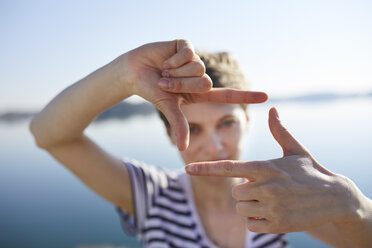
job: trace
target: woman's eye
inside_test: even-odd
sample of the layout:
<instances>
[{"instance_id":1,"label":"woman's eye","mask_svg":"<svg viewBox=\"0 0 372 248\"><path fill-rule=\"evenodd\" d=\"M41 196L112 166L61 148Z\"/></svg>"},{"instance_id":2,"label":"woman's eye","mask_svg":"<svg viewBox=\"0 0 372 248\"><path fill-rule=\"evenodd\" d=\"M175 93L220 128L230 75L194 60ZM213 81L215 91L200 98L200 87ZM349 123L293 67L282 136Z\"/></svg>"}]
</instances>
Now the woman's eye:
<instances>
[{"instance_id":1,"label":"woman's eye","mask_svg":"<svg viewBox=\"0 0 372 248\"><path fill-rule=\"evenodd\" d=\"M198 132L198 128L196 127L190 127L189 131L191 135L192 134L196 134Z\"/></svg>"},{"instance_id":2,"label":"woman's eye","mask_svg":"<svg viewBox=\"0 0 372 248\"><path fill-rule=\"evenodd\" d=\"M223 124L222 122L223 126L228 127L232 126L235 122L234 120L226 120L228 121L224 121Z\"/></svg>"}]
</instances>

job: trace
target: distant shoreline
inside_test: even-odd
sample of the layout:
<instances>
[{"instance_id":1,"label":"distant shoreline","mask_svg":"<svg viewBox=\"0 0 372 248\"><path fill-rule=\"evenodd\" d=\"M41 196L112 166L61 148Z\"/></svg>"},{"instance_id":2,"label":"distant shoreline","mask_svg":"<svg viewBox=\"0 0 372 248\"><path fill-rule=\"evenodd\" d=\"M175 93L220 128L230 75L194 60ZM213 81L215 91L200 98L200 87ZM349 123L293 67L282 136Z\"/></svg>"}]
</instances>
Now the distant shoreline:
<instances>
[{"instance_id":1,"label":"distant shoreline","mask_svg":"<svg viewBox=\"0 0 372 248\"><path fill-rule=\"evenodd\" d=\"M100 122L112 119L127 119L133 116L145 116L153 114L156 110L154 106L147 102L143 103L134 104L126 102L121 102L99 115L95 120L95 122ZM324 102L342 100L348 99L365 98L372 98L372 91L367 93L344 94L328 93L324 93L301 95L288 97L270 98L267 103L286 102L290 103L297 102ZM0 114L0 122L7 123L12 123L29 120L38 112L14 111L9 111L4 113Z\"/></svg>"}]
</instances>

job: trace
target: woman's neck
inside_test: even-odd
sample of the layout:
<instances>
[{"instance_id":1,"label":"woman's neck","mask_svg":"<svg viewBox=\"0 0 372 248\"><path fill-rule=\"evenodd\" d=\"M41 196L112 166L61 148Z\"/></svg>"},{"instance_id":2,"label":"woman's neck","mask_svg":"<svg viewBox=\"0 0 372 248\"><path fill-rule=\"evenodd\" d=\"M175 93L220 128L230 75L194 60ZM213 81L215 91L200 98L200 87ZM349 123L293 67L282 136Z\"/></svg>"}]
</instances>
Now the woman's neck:
<instances>
[{"instance_id":1,"label":"woman's neck","mask_svg":"<svg viewBox=\"0 0 372 248\"><path fill-rule=\"evenodd\" d=\"M235 210L235 201L231 195L231 191L233 186L241 182L241 178L210 177L190 176L192 188L196 204L201 208L206 209L227 209L233 207Z\"/></svg>"}]
</instances>

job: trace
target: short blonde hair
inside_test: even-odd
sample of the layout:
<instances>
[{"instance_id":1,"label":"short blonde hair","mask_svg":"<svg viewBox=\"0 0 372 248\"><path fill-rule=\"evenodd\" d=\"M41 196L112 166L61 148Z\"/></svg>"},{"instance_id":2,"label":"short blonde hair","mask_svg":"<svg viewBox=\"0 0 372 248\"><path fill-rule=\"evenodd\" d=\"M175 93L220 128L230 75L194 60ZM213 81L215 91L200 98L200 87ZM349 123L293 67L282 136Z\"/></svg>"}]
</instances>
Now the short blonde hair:
<instances>
[{"instance_id":1,"label":"short blonde hair","mask_svg":"<svg viewBox=\"0 0 372 248\"><path fill-rule=\"evenodd\" d=\"M202 52L197 52L201 59L204 63L206 68L206 72L211 78L213 83L213 87L220 88L230 88L242 90L249 90L249 81L246 76L242 68L232 54L227 52L214 53Z\"/></svg>"},{"instance_id":2,"label":"short blonde hair","mask_svg":"<svg viewBox=\"0 0 372 248\"><path fill-rule=\"evenodd\" d=\"M206 69L206 74L208 74L212 80L214 88L231 88L241 90L249 90L250 84L243 70L235 58L230 53L226 52L213 53L200 51L197 51L197 53L205 65ZM171 127L168 121L161 111L158 110L159 115L168 130ZM247 104L240 104L245 111L247 108Z\"/></svg>"}]
</instances>

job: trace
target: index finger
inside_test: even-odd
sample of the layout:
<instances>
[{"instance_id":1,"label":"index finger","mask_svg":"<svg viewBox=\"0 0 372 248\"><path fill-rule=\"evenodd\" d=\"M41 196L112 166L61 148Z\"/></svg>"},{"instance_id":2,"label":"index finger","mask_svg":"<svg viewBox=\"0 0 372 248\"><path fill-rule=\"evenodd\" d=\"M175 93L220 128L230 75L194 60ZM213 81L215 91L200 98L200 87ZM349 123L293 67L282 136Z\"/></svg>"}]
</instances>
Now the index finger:
<instances>
[{"instance_id":1,"label":"index finger","mask_svg":"<svg viewBox=\"0 0 372 248\"><path fill-rule=\"evenodd\" d=\"M206 176L212 176L233 177L237 177L250 179L255 180L261 177L263 168L263 164L257 161L249 162L245 162L229 160L220 160L222 161L204 162L199 162L188 164L186 167L186 172L191 175Z\"/></svg>"},{"instance_id":2,"label":"index finger","mask_svg":"<svg viewBox=\"0 0 372 248\"><path fill-rule=\"evenodd\" d=\"M246 104L261 103L265 102L268 98L267 94L263 92L248 91L240 90L225 88L212 88L209 92L194 94L193 97L195 103L209 102L216 103L240 104Z\"/></svg>"}]
</instances>

